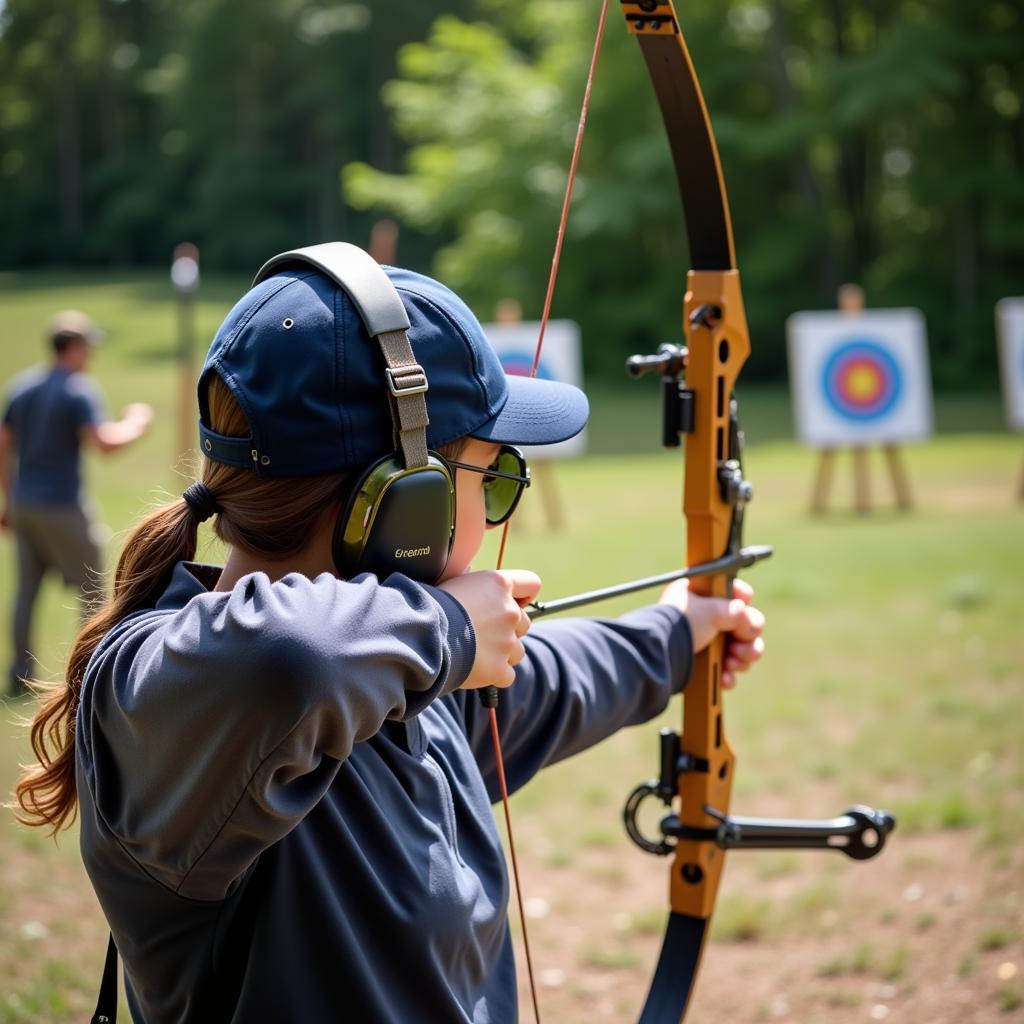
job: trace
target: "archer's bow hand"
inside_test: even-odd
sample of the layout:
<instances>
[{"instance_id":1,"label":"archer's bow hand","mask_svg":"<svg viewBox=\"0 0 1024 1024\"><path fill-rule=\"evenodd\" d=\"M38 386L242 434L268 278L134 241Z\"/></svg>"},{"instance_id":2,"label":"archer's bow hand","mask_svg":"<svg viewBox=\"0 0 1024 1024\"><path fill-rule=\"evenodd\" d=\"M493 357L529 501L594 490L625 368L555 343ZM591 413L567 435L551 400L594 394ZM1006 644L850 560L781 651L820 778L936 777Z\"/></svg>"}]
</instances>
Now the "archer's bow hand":
<instances>
[{"instance_id":1,"label":"archer's bow hand","mask_svg":"<svg viewBox=\"0 0 1024 1024\"><path fill-rule=\"evenodd\" d=\"M754 591L745 581L733 581L733 599L700 596L691 592L686 580L672 582L664 590L660 602L674 606L685 614L690 624L695 653L705 649L719 633L728 633L728 644L723 666L722 687L728 689L736 685L736 673L747 671L763 655L765 647L763 636L766 616L750 604Z\"/></svg>"}]
</instances>

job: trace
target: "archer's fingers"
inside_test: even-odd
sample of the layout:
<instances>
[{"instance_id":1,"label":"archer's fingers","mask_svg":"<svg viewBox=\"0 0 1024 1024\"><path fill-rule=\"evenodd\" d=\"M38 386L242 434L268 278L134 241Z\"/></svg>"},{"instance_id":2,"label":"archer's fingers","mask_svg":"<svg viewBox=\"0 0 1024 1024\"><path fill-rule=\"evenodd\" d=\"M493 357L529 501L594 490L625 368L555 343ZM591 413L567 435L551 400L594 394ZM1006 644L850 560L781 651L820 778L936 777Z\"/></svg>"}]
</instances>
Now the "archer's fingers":
<instances>
[{"instance_id":1,"label":"archer's fingers","mask_svg":"<svg viewBox=\"0 0 1024 1024\"><path fill-rule=\"evenodd\" d=\"M732 586L733 594L733 598L741 600L746 604L750 603L754 595L754 589L746 580L735 579Z\"/></svg>"},{"instance_id":2,"label":"archer's fingers","mask_svg":"<svg viewBox=\"0 0 1024 1024\"><path fill-rule=\"evenodd\" d=\"M536 598L540 591L542 582L538 575L528 570L516 569L497 570L504 580L514 600L523 607Z\"/></svg>"},{"instance_id":3,"label":"archer's fingers","mask_svg":"<svg viewBox=\"0 0 1024 1024\"><path fill-rule=\"evenodd\" d=\"M760 636L764 629L765 617L758 609L748 605L740 598L734 598L728 601L722 601L715 624L719 631L733 634L737 640L749 642Z\"/></svg>"},{"instance_id":4,"label":"archer's fingers","mask_svg":"<svg viewBox=\"0 0 1024 1024\"><path fill-rule=\"evenodd\" d=\"M764 640L760 637L749 643L731 642L724 663L724 668L729 671L746 671L763 656L765 648Z\"/></svg>"}]
</instances>

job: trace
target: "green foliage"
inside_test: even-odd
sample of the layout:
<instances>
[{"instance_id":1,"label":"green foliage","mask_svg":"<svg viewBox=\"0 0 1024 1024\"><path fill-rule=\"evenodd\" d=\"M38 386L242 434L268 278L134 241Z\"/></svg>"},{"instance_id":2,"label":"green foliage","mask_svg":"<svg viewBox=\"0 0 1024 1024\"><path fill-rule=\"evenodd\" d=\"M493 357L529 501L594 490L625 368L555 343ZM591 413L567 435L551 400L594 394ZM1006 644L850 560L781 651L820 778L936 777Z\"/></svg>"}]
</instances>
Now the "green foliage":
<instances>
[{"instance_id":1,"label":"green foliage","mask_svg":"<svg viewBox=\"0 0 1024 1024\"><path fill-rule=\"evenodd\" d=\"M1024 1003L1024 994L1019 987L1005 986L998 991L997 1001L999 1008L1002 1012L1008 1013L1020 1008Z\"/></svg>"},{"instance_id":2,"label":"green foliage","mask_svg":"<svg viewBox=\"0 0 1024 1024\"><path fill-rule=\"evenodd\" d=\"M253 270L273 251L332 236L364 241L375 218L390 213L402 224L401 261L433 270L465 295L485 320L502 297L517 298L529 319L540 314L597 11L591 0L69 0L6 0L0 20L0 265L165 264L174 245L186 237L201 246L204 267ZM831 307L841 280L860 280L872 305L917 305L927 312L935 376L939 384L994 377L993 302L1019 290L1024 264L1024 59L1020 5L1001 0L901 0L885 5L853 0L808 5L789 0L689 0L680 12L722 151L755 346L748 376L783 376L785 318L796 309ZM616 378L628 353L676 336L687 249L668 148L643 62L612 4L554 310L583 324L590 376Z\"/></svg>"},{"instance_id":3,"label":"green foliage","mask_svg":"<svg viewBox=\"0 0 1024 1024\"><path fill-rule=\"evenodd\" d=\"M1000 927L993 927L985 930L979 938L978 944L978 948L983 951L989 952L1004 949L1013 941L1013 937L1008 929Z\"/></svg>"},{"instance_id":4,"label":"green foliage","mask_svg":"<svg viewBox=\"0 0 1024 1024\"><path fill-rule=\"evenodd\" d=\"M783 319L796 308L831 306L840 280L860 280L874 305L919 305L928 314L937 379L946 382L994 370L992 303L1017 289L1024 258L1024 160L1020 124L1024 59L1009 38L1021 30L1019 9L997 0L966 6L949 1L925 6L915 0L880 7L862 2L823 5L695 0L683 11L685 29L715 124L729 185L755 349L750 373L778 377L784 364ZM358 207L388 211L425 231L452 233L435 257L436 270L484 311L508 294L520 300L529 317L539 315L584 75L594 6L584 0L505 2L482 3L490 24L439 19L426 43L407 48L384 98L408 147L404 173L384 173L360 162L345 169L346 196ZM589 338L588 365L597 375L618 373L624 354L675 333L682 269L686 264L682 227L664 134L634 43L612 23L605 42L559 285L556 313L579 320Z\"/></svg>"},{"instance_id":5,"label":"green foliage","mask_svg":"<svg viewBox=\"0 0 1024 1024\"><path fill-rule=\"evenodd\" d=\"M36 0L9 0L0 10L0 183L6 199L0 209L0 266L80 263L165 264L174 245L186 237L200 246L205 267L253 269L275 251L322 238L367 235L369 220L342 206L337 169L346 161L371 158L387 166L397 145L378 101L380 85L394 71L393 54L401 43L420 37L441 7L412 0L182 0L67 0L56 6ZM447 0L443 9L463 12L469 3Z\"/></svg>"}]
</instances>

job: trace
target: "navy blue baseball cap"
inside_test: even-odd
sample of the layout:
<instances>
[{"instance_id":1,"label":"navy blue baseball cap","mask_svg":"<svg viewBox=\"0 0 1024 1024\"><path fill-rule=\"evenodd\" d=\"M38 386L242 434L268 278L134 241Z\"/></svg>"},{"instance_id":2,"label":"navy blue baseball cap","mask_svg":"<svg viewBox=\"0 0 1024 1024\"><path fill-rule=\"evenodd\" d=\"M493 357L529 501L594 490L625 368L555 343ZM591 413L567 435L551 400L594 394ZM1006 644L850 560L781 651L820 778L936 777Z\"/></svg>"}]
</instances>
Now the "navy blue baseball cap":
<instances>
[{"instance_id":1,"label":"navy blue baseball cap","mask_svg":"<svg viewBox=\"0 0 1024 1024\"><path fill-rule=\"evenodd\" d=\"M334 280L311 267L287 267L261 281L242 297L217 331L198 380L203 453L213 459L275 477L329 473L365 465L395 449L384 357L376 340L369 335L354 301ZM409 270L383 267L407 311L411 347L427 378L427 446L432 449L467 436L498 443L544 445L568 439L584 428L588 415L588 400L578 388L560 382L506 375L478 320L458 296L432 278ZM211 432L206 391L212 374L220 376L243 410L252 433L245 446Z\"/></svg>"}]
</instances>

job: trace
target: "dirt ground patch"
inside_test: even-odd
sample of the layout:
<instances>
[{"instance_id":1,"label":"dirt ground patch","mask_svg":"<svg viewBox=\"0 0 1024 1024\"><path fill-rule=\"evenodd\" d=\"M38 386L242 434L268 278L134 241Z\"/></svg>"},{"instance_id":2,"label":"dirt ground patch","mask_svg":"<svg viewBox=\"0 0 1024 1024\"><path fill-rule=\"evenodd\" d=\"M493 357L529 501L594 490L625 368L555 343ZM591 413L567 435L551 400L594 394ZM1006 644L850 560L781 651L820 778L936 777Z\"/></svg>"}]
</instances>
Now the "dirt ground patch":
<instances>
[{"instance_id":1,"label":"dirt ground patch","mask_svg":"<svg viewBox=\"0 0 1024 1024\"><path fill-rule=\"evenodd\" d=\"M719 906L731 937L716 937L705 954L688 1022L695 1024L791 1021L803 1024L888 1021L904 1024L993 1024L1024 1020L1022 977L1024 970L1024 859L1018 849L1010 858L980 852L976 834L953 831L914 837L896 836L877 861L855 865L835 855L807 853L758 864L759 852L731 853ZM549 1021L636 1020L660 947L667 863L632 850L587 850L570 866L544 867L532 862L525 870L528 921L539 982L542 1019ZM533 1019L526 984L521 987L522 1021Z\"/></svg>"},{"instance_id":2,"label":"dirt ground patch","mask_svg":"<svg viewBox=\"0 0 1024 1024\"><path fill-rule=\"evenodd\" d=\"M920 836L898 835L876 861L857 865L830 854L731 853L718 909L719 933L705 953L689 1024L758 1024L777 1020L805 1024L888 1021L900 1024L1007 1024L1024 1020L1024 855L985 852L975 833L948 831ZM526 828L520 843L525 853L524 884L544 1022L633 1021L638 1015L660 946L667 864L616 842L582 849L570 862L563 859L550 839ZM93 1007L106 943L106 928L74 853L73 836L65 836L58 852L50 844L17 841L9 832L0 843L4 912L0 921L0 1021L43 1023L83 1019ZM521 1021L533 1020L522 964Z\"/></svg>"}]
</instances>

